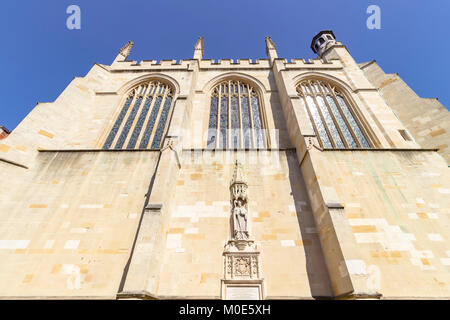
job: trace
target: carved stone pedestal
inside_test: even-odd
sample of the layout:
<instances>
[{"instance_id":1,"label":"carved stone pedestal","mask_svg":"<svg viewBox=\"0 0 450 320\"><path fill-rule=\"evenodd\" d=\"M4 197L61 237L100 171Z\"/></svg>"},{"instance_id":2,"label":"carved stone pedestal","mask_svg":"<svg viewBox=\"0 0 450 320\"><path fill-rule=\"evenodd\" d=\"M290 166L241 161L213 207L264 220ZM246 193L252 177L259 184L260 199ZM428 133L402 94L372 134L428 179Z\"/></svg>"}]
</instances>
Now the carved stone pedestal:
<instances>
[{"instance_id":1,"label":"carved stone pedestal","mask_svg":"<svg viewBox=\"0 0 450 320\"><path fill-rule=\"evenodd\" d=\"M222 279L222 299L229 300L258 300L263 299L263 281L260 264L260 253L256 243L252 240L229 240L225 246L223 254L224 260L224 279Z\"/></svg>"}]
</instances>

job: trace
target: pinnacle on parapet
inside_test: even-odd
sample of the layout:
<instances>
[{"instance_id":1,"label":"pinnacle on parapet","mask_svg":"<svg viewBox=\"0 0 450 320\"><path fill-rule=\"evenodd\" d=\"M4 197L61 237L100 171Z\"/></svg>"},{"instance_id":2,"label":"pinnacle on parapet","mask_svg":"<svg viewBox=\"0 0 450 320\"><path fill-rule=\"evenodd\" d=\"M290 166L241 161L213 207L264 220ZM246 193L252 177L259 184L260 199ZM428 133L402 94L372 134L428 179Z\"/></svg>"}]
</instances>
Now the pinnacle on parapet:
<instances>
[{"instance_id":1,"label":"pinnacle on parapet","mask_svg":"<svg viewBox=\"0 0 450 320\"><path fill-rule=\"evenodd\" d=\"M204 46L203 37L200 36L197 41L194 47L194 54L193 58L196 59L202 59L203 57L204 50Z\"/></svg>"},{"instance_id":2,"label":"pinnacle on parapet","mask_svg":"<svg viewBox=\"0 0 450 320\"><path fill-rule=\"evenodd\" d=\"M126 58L127 58L131 51L132 47L135 44L130 40L129 40L126 45L124 45L121 49L119 53L120 54Z\"/></svg>"},{"instance_id":3,"label":"pinnacle on parapet","mask_svg":"<svg viewBox=\"0 0 450 320\"><path fill-rule=\"evenodd\" d=\"M117 56L114 61L115 62L121 61L125 61L129 55L134 44L132 41L128 41L120 50Z\"/></svg>"},{"instance_id":4,"label":"pinnacle on parapet","mask_svg":"<svg viewBox=\"0 0 450 320\"><path fill-rule=\"evenodd\" d=\"M272 61L277 58L278 58L278 53L277 55L276 47L273 41L270 36L266 36L265 40L266 46L266 53L269 58L270 61Z\"/></svg>"},{"instance_id":5,"label":"pinnacle on parapet","mask_svg":"<svg viewBox=\"0 0 450 320\"><path fill-rule=\"evenodd\" d=\"M266 36L265 38L266 44L266 48L267 50L272 49L276 49L276 47L273 41L270 36Z\"/></svg>"}]
</instances>

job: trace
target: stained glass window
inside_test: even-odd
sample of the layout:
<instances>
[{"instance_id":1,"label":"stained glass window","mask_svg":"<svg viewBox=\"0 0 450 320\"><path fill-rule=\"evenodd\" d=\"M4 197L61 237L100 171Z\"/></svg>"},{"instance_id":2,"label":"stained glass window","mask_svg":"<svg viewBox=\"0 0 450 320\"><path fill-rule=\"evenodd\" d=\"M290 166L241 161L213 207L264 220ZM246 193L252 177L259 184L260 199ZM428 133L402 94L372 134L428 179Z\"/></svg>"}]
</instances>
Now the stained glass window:
<instances>
[{"instance_id":1,"label":"stained glass window","mask_svg":"<svg viewBox=\"0 0 450 320\"><path fill-rule=\"evenodd\" d=\"M218 111L218 97L214 95L211 99L211 107L208 132L208 137L207 144L208 148L214 148L216 144L217 129Z\"/></svg>"},{"instance_id":2,"label":"stained glass window","mask_svg":"<svg viewBox=\"0 0 450 320\"><path fill-rule=\"evenodd\" d=\"M220 148L223 148L227 146L228 130L228 98L226 97L222 97L220 101L221 101L220 108L220 121L219 140L219 144Z\"/></svg>"},{"instance_id":3,"label":"stained glass window","mask_svg":"<svg viewBox=\"0 0 450 320\"><path fill-rule=\"evenodd\" d=\"M264 129L262 108L259 95L253 87L243 82L232 80L227 80L216 86L212 91L210 103L210 112L208 128L207 149L225 149L229 148L236 149L267 148L266 135Z\"/></svg>"},{"instance_id":4,"label":"stained glass window","mask_svg":"<svg viewBox=\"0 0 450 320\"><path fill-rule=\"evenodd\" d=\"M138 85L131 90L120 112L115 121L103 146L103 149L114 149L118 150L123 149L159 149L162 141L172 107L173 103L173 89L167 84L157 81L148 81Z\"/></svg>"},{"instance_id":5,"label":"stained glass window","mask_svg":"<svg viewBox=\"0 0 450 320\"><path fill-rule=\"evenodd\" d=\"M110 148L122 122L133 100L134 96L134 92L130 94L123 106L120 113L116 119L116 120L104 144L103 149L108 149Z\"/></svg>"},{"instance_id":6,"label":"stained glass window","mask_svg":"<svg viewBox=\"0 0 450 320\"><path fill-rule=\"evenodd\" d=\"M307 80L300 83L297 88L303 108L318 137L321 144L324 148L337 149L371 148L366 135L356 119L355 113L351 110L348 103L344 97L344 94L337 88L327 83L317 80Z\"/></svg>"}]
</instances>

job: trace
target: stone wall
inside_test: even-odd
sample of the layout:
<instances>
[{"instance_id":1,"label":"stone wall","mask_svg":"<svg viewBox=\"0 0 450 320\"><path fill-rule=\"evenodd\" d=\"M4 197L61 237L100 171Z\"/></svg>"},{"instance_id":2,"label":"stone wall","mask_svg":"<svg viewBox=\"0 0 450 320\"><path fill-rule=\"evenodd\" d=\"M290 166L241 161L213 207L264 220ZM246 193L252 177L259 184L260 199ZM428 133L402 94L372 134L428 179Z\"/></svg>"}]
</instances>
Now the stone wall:
<instances>
[{"instance_id":1,"label":"stone wall","mask_svg":"<svg viewBox=\"0 0 450 320\"><path fill-rule=\"evenodd\" d=\"M127 61L122 54L111 66L96 64L85 77L75 78L53 103L39 103L10 135L0 143L0 180L8 185L0 196L0 297L114 298L118 297L175 298L220 298L224 267L222 254L230 233L230 182L235 159L239 159L247 176L251 236L260 245L264 298L363 297L449 297L449 252L444 245L448 242L449 167L438 153L420 147L446 149L448 112L433 101L419 98L399 79L384 74L375 63L358 66L342 43L335 42L324 50L320 59L279 59L271 41L270 59L211 61L206 59ZM224 79L236 79L250 83L259 92L271 143L266 150L205 150L211 89ZM102 146L127 92L136 85L151 78L164 80L174 87L176 102L162 150L153 151L102 151ZM295 89L300 81L311 78L327 81L344 92L371 141L373 150L343 151L322 151ZM407 129L416 137L409 142L400 132ZM423 108L425 116L415 114Z\"/></svg>"},{"instance_id":2,"label":"stone wall","mask_svg":"<svg viewBox=\"0 0 450 320\"><path fill-rule=\"evenodd\" d=\"M124 269L130 253L159 152L103 152L40 152L36 160L36 170L27 170L0 161L0 178L5 184L8 180L8 189L0 194L0 294L1 298L22 297L54 297L115 298L121 281Z\"/></svg>"},{"instance_id":3,"label":"stone wall","mask_svg":"<svg viewBox=\"0 0 450 320\"><path fill-rule=\"evenodd\" d=\"M199 153L184 152L183 165L172 195L175 206L170 215L170 225L165 236L166 242L166 249L160 282L156 294L161 297L187 297L220 298L220 281L224 276L224 266L222 254L226 243L230 236L230 221L231 209L229 189L235 158L242 163L248 185L250 228L251 237L260 245L262 275L265 280L265 298L307 298L332 295L327 273L322 254L317 232L299 166L294 151L277 152L279 151L218 152L214 153L207 151Z\"/></svg>"},{"instance_id":4,"label":"stone wall","mask_svg":"<svg viewBox=\"0 0 450 320\"><path fill-rule=\"evenodd\" d=\"M396 74L386 74L374 60L372 62L360 64L362 70L375 87L377 87L381 95L406 127L415 140L424 148L434 148L439 149L439 153L450 163L450 148L448 147L450 139L450 112L435 98L421 98Z\"/></svg>"},{"instance_id":5,"label":"stone wall","mask_svg":"<svg viewBox=\"0 0 450 320\"><path fill-rule=\"evenodd\" d=\"M446 163L437 153L424 151L343 151L313 152L311 156L317 176L317 182L326 203L341 203L344 209L330 212L344 257L347 270L357 293L379 292L385 298L421 298L446 297L450 296L450 253L448 249L450 220L448 214L450 206L450 180ZM319 226L319 235L324 238L329 230ZM340 274L334 275L332 279L346 276L346 272L343 268ZM307 180L307 188L314 188L314 181Z\"/></svg>"}]
</instances>

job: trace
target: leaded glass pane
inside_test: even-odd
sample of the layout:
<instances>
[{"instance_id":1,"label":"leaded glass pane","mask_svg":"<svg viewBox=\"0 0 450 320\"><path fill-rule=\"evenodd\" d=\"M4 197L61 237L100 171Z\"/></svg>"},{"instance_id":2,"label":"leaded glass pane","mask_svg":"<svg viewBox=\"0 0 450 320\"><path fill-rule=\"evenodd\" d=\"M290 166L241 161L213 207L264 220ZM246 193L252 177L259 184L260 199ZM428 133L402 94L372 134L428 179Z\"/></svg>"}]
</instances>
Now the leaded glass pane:
<instances>
[{"instance_id":1,"label":"leaded glass pane","mask_svg":"<svg viewBox=\"0 0 450 320\"><path fill-rule=\"evenodd\" d=\"M132 135L127 146L127 149L134 149L138 138L140 133L146 117L152 101L152 96L148 96L145 102L142 110L140 114L137 122L132 133Z\"/></svg>"},{"instance_id":2,"label":"leaded glass pane","mask_svg":"<svg viewBox=\"0 0 450 320\"><path fill-rule=\"evenodd\" d=\"M358 148L358 146L350 132L350 131L341 114L341 113L335 103L334 99L330 96L328 95L326 98L338 123L339 126L350 148Z\"/></svg>"},{"instance_id":3,"label":"leaded glass pane","mask_svg":"<svg viewBox=\"0 0 450 320\"><path fill-rule=\"evenodd\" d=\"M228 139L227 140L228 126L228 97L222 97L221 99L220 112L220 122L219 143L219 148L223 149L227 147L227 143Z\"/></svg>"},{"instance_id":4,"label":"leaded glass pane","mask_svg":"<svg viewBox=\"0 0 450 320\"><path fill-rule=\"evenodd\" d=\"M108 149L110 148L119 128L133 100L133 96L129 96L131 97L128 97L124 105L111 130L103 146L103 149Z\"/></svg>"},{"instance_id":5,"label":"leaded glass pane","mask_svg":"<svg viewBox=\"0 0 450 320\"><path fill-rule=\"evenodd\" d=\"M315 125L315 129L325 148L357 148L361 146L365 148L370 148L368 141L352 113L344 98L334 90L336 89L324 82L316 80L311 80L300 83L297 88L301 103L303 108L310 112L310 117L309 121ZM336 100L334 92L338 95Z\"/></svg>"},{"instance_id":6,"label":"leaded glass pane","mask_svg":"<svg viewBox=\"0 0 450 320\"><path fill-rule=\"evenodd\" d=\"M256 148L263 148L265 147L264 142L264 135L262 126L260 110L258 98L256 96L252 96L251 99L251 104L253 119L254 130L255 134L255 138Z\"/></svg>"},{"instance_id":7,"label":"leaded glass pane","mask_svg":"<svg viewBox=\"0 0 450 320\"><path fill-rule=\"evenodd\" d=\"M155 104L152 110L145 130L139 146L139 149L146 149L148 145L150 137L154 127L156 119L157 116L159 111L162 99L163 98L159 95L156 99Z\"/></svg>"},{"instance_id":8,"label":"leaded glass pane","mask_svg":"<svg viewBox=\"0 0 450 320\"><path fill-rule=\"evenodd\" d=\"M239 116L239 109L238 100L237 96L232 96L231 99L231 128L234 129L238 128L240 127Z\"/></svg>"},{"instance_id":9,"label":"leaded glass pane","mask_svg":"<svg viewBox=\"0 0 450 320\"><path fill-rule=\"evenodd\" d=\"M315 82L314 87L315 89L318 94L321 93L320 88L319 90L319 85L316 83Z\"/></svg>"},{"instance_id":10,"label":"leaded glass pane","mask_svg":"<svg viewBox=\"0 0 450 320\"><path fill-rule=\"evenodd\" d=\"M345 148L345 146L341 139L341 138L337 129L329 112L327 106L326 108L325 102L322 96L317 96L316 99L318 103L323 116L324 116L326 123L337 148Z\"/></svg>"},{"instance_id":11,"label":"leaded glass pane","mask_svg":"<svg viewBox=\"0 0 450 320\"><path fill-rule=\"evenodd\" d=\"M244 83L234 80L221 83L213 89L211 101L207 143L207 148L253 148L265 148L265 137L258 95L253 88ZM216 126L215 121L218 121L218 138L215 132ZM221 95L220 101L215 95Z\"/></svg>"},{"instance_id":12,"label":"leaded glass pane","mask_svg":"<svg viewBox=\"0 0 450 320\"><path fill-rule=\"evenodd\" d=\"M312 93L309 85L304 86L306 87L306 92L310 94Z\"/></svg>"},{"instance_id":13,"label":"leaded glass pane","mask_svg":"<svg viewBox=\"0 0 450 320\"><path fill-rule=\"evenodd\" d=\"M128 117L117 142L114 149L121 149L124 143L131 128L131 126L138 111L143 98L139 97L136 101L134 106Z\"/></svg>"},{"instance_id":14,"label":"leaded glass pane","mask_svg":"<svg viewBox=\"0 0 450 320\"><path fill-rule=\"evenodd\" d=\"M166 84L153 81L148 81L133 88L118 116L103 146L103 149L121 149L125 147L129 150L137 148L136 145L141 138L138 149L146 149L150 144L160 146L172 100L172 87ZM162 107L161 104L164 96L167 96L166 104ZM154 137L155 142L150 141L153 132L155 132ZM159 124L155 123L160 113L160 119ZM117 141L113 147L113 144L117 138ZM135 101L133 107L131 104Z\"/></svg>"},{"instance_id":15,"label":"leaded glass pane","mask_svg":"<svg viewBox=\"0 0 450 320\"><path fill-rule=\"evenodd\" d=\"M243 131L244 145L245 148L250 148L252 147L251 126L248 97L242 97L241 100L241 107Z\"/></svg>"},{"instance_id":16,"label":"leaded glass pane","mask_svg":"<svg viewBox=\"0 0 450 320\"><path fill-rule=\"evenodd\" d=\"M332 148L332 145L329 138L324 125L320 116L316 105L312 97L307 95L306 100L306 101L311 112L312 116L320 137L325 148Z\"/></svg>"},{"instance_id":17,"label":"leaded glass pane","mask_svg":"<svg viewBox=\"0 0 450 320\"><path fill-rule=\"evenodd\" d=\"M218 114L217 116L218 108L218 97L211 97L210 114L208 132L207 148L212 149L214 149L216 145L217 125L217 120Z\"/></svg>"},{"instance_id":18,"label":"leaded glass pane","mask_svg":"<svg viewBox=\"0 0 450 320\"><path fill-rule=\"evenodd\" d=\"M354 118L347 105L345 101L341 96L337 96L338 102L346 117L348 122L358 138L364 148L370 148L370 146L367 141L365 137Z\"/></svg>"},{"instance_id":19,"label":"leaded glass pane","mask_svg":"<svg viewBox=\"0 0 450 320\"><path fill-rule=\"evenodd\" d=\"M239 111L238 98L237 96L233 96L231 97L230 116L231 124L231 128L230 147L233 148L239 148L240 144L240 128ZM237 91L237 86L233 85L236 89Z\"/></svg>"},{"instance_id":20,"label":"leaded glass pane","mask_svg":"<svg viewBox=\"0 0 450 320\"><path fill-rule=\"evenodd\" d=\"M160 146L167 119L169 114L170 107L172 100L173 99L169 96L170 97L166 97L166 99L159 119L157 128L151 145L151 149L158 149Z\"/></svg>"}]
</instances>

